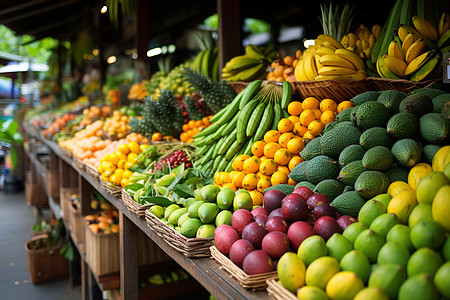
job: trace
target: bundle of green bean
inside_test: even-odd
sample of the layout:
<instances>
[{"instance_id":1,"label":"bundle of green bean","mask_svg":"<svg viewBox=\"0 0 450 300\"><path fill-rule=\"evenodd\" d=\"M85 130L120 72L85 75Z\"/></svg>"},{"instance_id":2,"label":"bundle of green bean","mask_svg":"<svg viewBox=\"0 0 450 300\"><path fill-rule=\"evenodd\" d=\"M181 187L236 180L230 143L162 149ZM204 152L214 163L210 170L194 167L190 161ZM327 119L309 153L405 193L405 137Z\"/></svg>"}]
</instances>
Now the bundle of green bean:
<instances>
[{"instance_id":1,"label":"bundle of green bean","mask_svg":"<svg viewBox=\"0 0 450 300\"><path fill-rule=\"evenodd\" d=\"M277 129L277 125L279 120L284 117L289 117L286 109L292 97L292 86L287 80L281 85L276 83L265 81L257 80L252 82L241 92L237 95L233 101L220 111L209 121L213 124L194 136L194 143L197 147L197 154L203 157L194 162L194 166L200 169L211 176L216 172L232 170L232 163L237 156L243 154L251 155L251 147L254 142L261 140L267 131L273 129Z\"/></svg>"}]
</instances>

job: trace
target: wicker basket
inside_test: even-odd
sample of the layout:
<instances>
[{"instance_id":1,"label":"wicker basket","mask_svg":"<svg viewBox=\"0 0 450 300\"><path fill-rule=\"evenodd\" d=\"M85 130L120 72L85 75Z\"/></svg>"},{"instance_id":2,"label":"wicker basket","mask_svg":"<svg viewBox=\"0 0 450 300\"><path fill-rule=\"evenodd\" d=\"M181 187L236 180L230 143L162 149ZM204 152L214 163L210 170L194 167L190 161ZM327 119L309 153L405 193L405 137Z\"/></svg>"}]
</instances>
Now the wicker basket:
<instances>
[{"instance_id":1,"label":"wicker basket","mask_svg":"<svg viewBox=\"0 0 450 300\"><path fill-rule=\"evenodd\" d=\"M27 254L29 273L33 284L38 284L50 281L64 278L68 276L68 262L66 258L59 253L62 246L58 246L50 248L38 249L34 250L29 248L29 244L34 241L39 239L46 238L48 234L41 234L33 237L25 243L25 247Z\"/></svg>"},{"instance_id":2,"label":"wicker basket","mask_svg":"<svg viewBox=\"0 0 450 300\"><path fill-rule=\"evenodd\" d=\"M73 194L78 194L78 188L76 187L62 187L60 190L60 202L62 215L63 219L69 221L71 203L70 202L70 196Z\"/></svg>"},{"instance_id":3,"label":"wicker basket","mask_svg":"<svg viewBox=\"0 0 450 300\"><path fill-rule=\"evenodd\" d=\"M231 87L233 87L233 88L238 95L242 90L244 90L246 88L249 83L250 82L228 82Z\"/></svg>"},{"instance_id":4,"label":"wicker basket","mask_svg":"<svg viewBox=\"0 0 450 300\"><path fill-rule=\"evenodd\" d=\"M147 209L151 207L151 205L143 205L138 203L132 199L132 198L128 192L123 189L122 190L122 199L125 205L129 210L133 212L141 218L145 218L145 213Z\"/></svg>"},{"instance_id":5,"label":"wicker basket","mask_svg":"<svg viewBox=\"0 0 450 300\"><path fill-rule=\"evenodd\" d=\"M187 257L195 258L198 257L210 257L210 248L213 243L213 238L188 238L182 235L173 228L167 225L159 219L152 213L147 209L145 213L145 217L148 224L152 230L153 230L162 238L172 247Z\"/></svg>"},{"instance_id":6,"label":"wicker basket","mask_svg":"<svg viewBox=\"0 0 450 300\"><path fill-rule=\"evenodd\" d=\"M86 259L92 271L98 276L116 272L120 270L120 258L119 237L119 233L109 233L111 234L99 233L95 234L89 229L87 224L84 222L85 230L85 241Z\"/></svg>"},{"instance_id":7,"label":"wicker basket","mask_svg":"<svg viewBox=\"0 0 450 300\"><path fill-rule=\"evenodd\" d=\"M237 266L227 257L220 252L215 246L211 246L211 255L214 260L219 264L220 268L228 272L231 276L237 280L242 287L253 290L259 290L267 288L267 279L273 278L277 279L278 277L277 272L275 271L261 274L251 275L246 274L242 269Z\"/></svg>"},{"instance_id":8,"label":"wicker basket","mask_svg":"<svg viewBox=\"0 0 450 300\"><path fill-rule=\"evenodd\" d=\"M73 158L73 162L74 166L80 170L81 171L85 171L85 165L79 158L74 156Z\"/></svg>"},{"instance_id":9,"label":"wicker basket","mask_svg":"<svg viewBox=\"0 0 450 300\"><path fill-rule=\"evenodd\" d=\"M309 97L316 97L319 101L328 98L332 99L338 103L348 100L359 94L370 90L374 90L375 85L371 79L367 79L359 81L337 81L333 80L319 81L297 81L292 83L293 93L301 94L300 95L302 99Z\"/></svg>"},{"instance_id":10,"label":"wicker basket","mask_svg":"<svg viewBox=\"0 0 450 300\"><path fill-rule=\"evenodd\" d=\"M391 79L383 78L371 77L367 79L372 81L373 90L383 91L384 90L395 90L400 91L405 93L409 93L416 89L421 88L425 88L439 81L442 81L442 78L428 80L420 82L410 81L402 79Z\"/></svg>"},{"instance_id":11,"label":"wicker basket","mask_svg":"<svg viewBox=\"0 0 450 300\"><path fill-rule=\"evenodd\" d=\"M100 180L101 185L107 192L115 197L120 198L121 198L122 188L120 187L113 186L112 184L103 180Z\"/></svg>"},{"instance_id":12,"label":"wicker basket","mask_svg":"<svg viewBox=\"0 0 450 300\"><path fill-rule=\"evenodd\" d=\"M69 204L69 214L68 218L69 222L70 230L72 234L72 237L74 241L78 246L78 247L84 254L85 250L85 232L84 219L81 213L81 209L77 209L72 205Z\"/></svg>"},{"instance_id":13,"label":"wicker basket","mask_svg":"<svg viewBox=\"0 0 450 300\"><path fill-rule=\"evenodd\" d=\"M273 299L278 300L299 300L296 296L281 285L276 278L271 278L267 280L267 291L268 293Z\"/></svg>"},{"instance_id":14,"label":"wicker basket","mask_svg":"<svg viewBox=\"0 0 450 300\"><path fill-rule=\"evenodd\" d=\"M46 178L46 183L48 196L58 201L60 196L59 189L59 173L56 171L47 171Z\"/></svg>"},{"instance_id":15,"label":"wicker basket","mask_svg":"<svg viewBox=\"0 0 450 300\"><path fill-rule=\"evenodd\" d=\"M95 180L98 182L100 182L101 176L98 172L96 168L93 166L89 164L85 164L85 168L86 172L87 173Z\"/></svg>"}]
</instances>

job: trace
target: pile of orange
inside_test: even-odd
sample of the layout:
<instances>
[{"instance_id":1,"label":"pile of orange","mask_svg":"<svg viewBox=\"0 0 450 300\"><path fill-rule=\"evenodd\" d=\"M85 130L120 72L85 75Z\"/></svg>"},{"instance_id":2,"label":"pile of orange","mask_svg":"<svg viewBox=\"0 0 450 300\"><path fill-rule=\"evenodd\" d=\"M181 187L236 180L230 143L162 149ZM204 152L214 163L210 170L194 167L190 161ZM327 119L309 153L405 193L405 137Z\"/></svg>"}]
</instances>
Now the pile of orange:
<instances>
[{"instance_id":1,"label":"pile of orange","mask_svg":"<svg viewBox=\"0 0 450 300\"><path fill-rule=\"evenodd\" d=\"M282 59L278 59L273 61L270 66L270 70L266 77L267 80L272 81L283 82L286 80L291 80L291 79L295 80L296 79L289 75L294 75L294 69L303 53L301 50L297 50L294 56L286 56Z\"/></svg>"},{"instance_id":2,"label":"pile of orange","mask_svg":"<svg viewBox=\"0 0 450 300\"><path fill-rule=\"evenodd\" d=\"M294 167L304 160L299 155L308 139L313 139L321 134L326 125L335 119L336 113L352 106L350 101L343 102L338 105L332 99L325 99L321 101L313 97L308 97L301 102L297 101L291 102L288 107L289 117L281 119L278 123L277 130L270 130L265 133L263 140L254 142L251 149L253 156L245 155L238 155L232 164L233 172L217 172L214 177L214 183L221 187L228 187L236 190L240 188L248 190L253 200L253 205L261 205L263 196L264 190L273 185L282 184L296 185L298 183L287 177Z\"/></svg>"},{"instance_id":3,"label":"pile of orange","mask_svg":"<svg viewBox=\"0 0 450 300\"><path fill-rule=\"evenodd\" d=\"M106 234L117 233L119 232L119 224L118 211L115 209L110 209L94 214L86 215L84 218L85 223L87 224L89 229L95 234L102 233Z\"/></svg>"},{"instance_id":4,"label":"pile of orange","mask_svg":"<svg viewBox=\"0 0 450 300\"><path fill-rule=\"evenodd\" d=\"M111 136L117 136L117 138L122 138L131 130L131 126L127 123L129 123L129 117L123 114L116 110L115 110L112 117L105 120L103 128L104 133L105 132Z\"/></svg>"},{"instance_id":5,"label":"pile of orange","mask_svg":"<svg viewBox=\"0 0 450 300\"><path fill-rule=\"evenodd\" d=\"M149 93L146 87L146 83L148 83L148 80L145 80L140 83L134 83L130 88L128 96L129 99L143 100L146 96L149 96Z\"/></svg>"},{"instance_id":6,"label":"pile of orange","mask_svg":"<svg viewBox=\"0 0 450 300\"><path fill-rule=\"evenodd\" d=\"M111 111L111 107L107 105L102 105L104 106L92 106L89 108L85 108L83 111L83 115L86 117L81 121L80 125L86 125L90 124L94 121L98 120L99 119L105 118L110 116L112 112Z\"/></svg>"},{"instance_id":7,"label":"pile of orange","mask_svg":"<svg viewBox=\"0 0 450 300\"><path fill-rule=\"evenodd\" d=\"M209 120L213 117L212 116L209 116L205 117L201 120L191 120L187 123L183 125L183 131L180 135L180 141L187 143L192 143L193 141L193 137L198 133L205 128L207 128L210 124Z\"/></svg>"}]
</instances>

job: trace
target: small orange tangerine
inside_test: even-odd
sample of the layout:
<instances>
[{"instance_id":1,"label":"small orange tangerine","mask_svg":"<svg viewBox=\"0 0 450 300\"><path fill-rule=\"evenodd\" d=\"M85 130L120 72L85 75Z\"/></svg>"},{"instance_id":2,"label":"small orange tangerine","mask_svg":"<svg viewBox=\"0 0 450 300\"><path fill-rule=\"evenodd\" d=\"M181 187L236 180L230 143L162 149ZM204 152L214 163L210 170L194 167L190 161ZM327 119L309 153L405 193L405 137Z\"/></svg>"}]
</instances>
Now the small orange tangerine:
<instances>
[{"instance_id":1,"label":"small orange tangerine","mask_svg":"<svg viewBox=\"0 0 450 300\"><path fill-rule=\"evenodd\" d=\"M256 142L252 144L251 149L252 154L255 156L260 157L264 155L264 146L267 144L263 141L256 141Z\"/></svg>"},{"instance_id":2,"label":"small orange tangerine","mask_svg":"<svg viewBox=\"0 0 450 300\"><path fill-rule=\"evenodd\" d=\"M304 142L302 138L298 137L290 140L287 145L287 148L290 153L296 155L301 151L303 150L304 146Z\"/></svg>"},{"instance_id":3,"label":"small orange tangerine","mask_svg":"<svg viewBox=\"0 0 450 300\"><path fill-rule=\"evenodd\" d=\"M279 131L275 130L269 130L269 131L265 133L264 137L264 141L267 143L276 142L278 141L279 137L281 134Z\"/></svg>"},{"instance_id":4,"label":"small orange tangerine","mask_svg":"<svg viewBox=\"0 0 450 300\"><path fill-rule=\"evenodd\" d=\"M230 174L227 172L221 172L221 174L219 178L219 181L221 185L228 184L226 183L231 183Z\"/></svg>"},{"instance_id":5,"label":"small orange tangerine","mask_svg":"<svg viewBox=\"0 0 450 300\"><path fill-rule=\"evenodd\" d=\"M242 181L242 185L244 189L249 190L253 190L256 188L258 180L256 174L248 173L250 174L246 174Z\"/></svg>"},{"instance_id":6,"label":"small orange tangerine","mask_svg":"<svg viewBox=\"0 0 450 300\"><path fill-rule=\"evenodd\" d=\"M247 173L251 173L255 174L259 169L260 161L258 157L257 156L253 156L245 160L243 167L243 172L249 174Z\"/></svg>"},{"instance_id":7,"label":"small orange tangerine","mask_svg":"<svg viewBox=\"0 0 450 300\"><path fill-rule=\"evenodd\" d=\"M259 179L257 185L257 190L260 192L265 192L263 191L272 185L270 177L263 177Z\"/></svg>"},{"instance_id":8,"label":"small orange tangerine","mask_svg":"<svg viewBox=\"0 0 450 300\"><path fill-rule=\"evenodd\" d=\"M288 175L281 171L276 171L276 172L272 174L271 179L271 183L272 185L283 184L287 184L289 177L288 179Z\"/></svg>"},{"instance_id":9,"label":"small orange tangerine","mask_svg":"<svg viewBox=\"0 0 450 300\"><path fill-rule=\"evenodd\" d=\"M271 143L267 143L264 148L264 156L268 158L273 159L276 151L281 148L281 147L282 146L275 142L269 142Z\"/></svg>"},{"instance_id":10,"label":"small orange tangerine","mask_svg":"<svg viewBox=\"0 0 450 300\"><path fill-rule=\"evenodd\" d=\"M274 76L277 77L283 77L283 73L286 67L282 65L278 65L280 66L276 66L273 72L274 72Z\"/></svg>"},{"instance_id":11,"label":"small orange tangerine","mask_svg":"<svg viewBox=\"0 0 450 300\"><path fill-rule=\"evenodd\" d=\"M290 178L288 180L288 184L292 186L294 186L298 183L297 182Z\"/></svg>"},{"instance_id":12,"label":"small orange tangerine","mask_svg":"<svg viewBox=\"0 0 450 300\"><path fill-rule=\"evenodd\" d=\"M288 105L287 110L290 115L294 115L299 116L303 110L302 103L298 101L291 101Z\"/></svg>"},{"instance_id":13,"label":"small orange tangerine","mask_svg":"<svg viewBox=\"0 0 450 300\"><path fill-rule=\"evenodd\" d=\"M263 193L262 193L257 190L253 190L249 192L249 193L251 197L253 202L253 206L257 206L262 205L263 201Z\"/></svg>"},{"instance_id":14,"label":"small orange tangerine","mask_svg":"<svg viewBox=\"0 0 450 300\"><path fill-rule=\"evenodd\" d=\"M314 121L312 121L308 126L308 132L310 132L313 136L317 137L323 130L325 126L326 125L321 122L316 120Z\"/></svg>"},{"instance_id":15,"label":"small orange tangerine","mask_svg":"<svg viewBox=\"0 0 450 300\"><path fill-rule=\"evenodd\" d=\"M335 111L329 110L327 110L323 112L321 116L320 121L325 124L325 125L330 123L334 121L336 117L336 115Z\"/></svg>"},{"instance_id":16,"label":"small orange tangerine","mask_svg":"<svg viewBox=\"0 0 450 300\"><path fill-rule=\"evenodd\" d=\"M300 120L299 116L293 115L289 116L288 119L292 121L293 124L300 122Z\"/></svg>"},{"instance_id":17,"label":"small orange tangerine","mask_svg":"<svg viewBox=\"0 0 450 300\"><path fill-rule=\"evenodd\" d=\"M347 101L344 101L338 104L337 109L337 113L339 113L346 109L351 108L349 107L353 107L353 105L351 101L345 100Z\"/></svg>"},{"instance_id":18,"label":"small orange tangerine","mask_svg":"<svg viewBox=\"0 0 450 300\"><path fill-rule=\"evenodd\" d=\"M300 124L306 127L308 126L310 122L316 119L315 113L311 110L309 109L305 109L300 115Z\"/></svg>"},{"instance_id":19,"label":"small orange tangerine","mask_svg":"<svg viewBox=\"0 0 450 300\"><path fill-rule=\"evenodd\" d=\"M221 172L216 172L213 177L213 182L216 184L220 184L220 180Z\"/></svg>"},{"instance_id":20,"label":"small orange tangerine","mask_svg":"<svg viewBox=\"0 0 450 300\"><path fill-rule=\"evenodd\" d=\"M305 109L314 109L319 108L320 103L318 99L314 97L308 97L304 99L302 103L302 108Z\"/></svg>"},{"instance_id":21,"label":"small orange tangerine","mask_svg":"<svg viewBox=\"0 0 450 300\"><path fill-rule=\"evenodd\" d=\"M292 67L292 64L295 59L295 58L291 56L287 56L283 58L283 62L288 66Z\"/></svg>"},{"instance_id":22,"label":"small orange tangerine","mask_svg":"<svg viewBox=\"0 0 450 300\"><path fill-rule=\"evenodd\" d=\"M286 118L283 118L278 122L277 127L278 130L281 134L284 133L291 131L293 127L293 123L290 119Z\"/></svg>"},{"instance_id":23,"label":"small orange tangerine","mask_svg":"<svg viewBox=\"0 0 450 300\"><path fill-rule=\"evenodd\" d=\"M232 182L231 182L234 186L238 188L243 188L242 181L246 174L242 172L237 172L232 178Z\"/></svg>"},{"instance_id":24,"label":"small orange tangerine","mask_svg":"<svg viewBox=\"0 0 450 300\"><path fill-rule=\"evenodd\" d=\"M260 173L266 176L270 176L276 171L277 167L275 160L271 159L267 159L260 163L259 170Z\"/></svg>"},{"instance_id":25,"label":"small orange tangerine","mask_svg":"<svg viewBox=\"0 0 450 300\"><path fill-rule=\"evenodd\" d=\"M203 117L202 120L203 125L205 126L209 126L210 124L209 117Z\"/></svg>"},{"instance_id":26,"label":"small orange tangerine","mask_svg":"<svg viewBox=\"0 0 450 300\"><path fill-rule=\"evenodd\" d=\"M287 166L279 165L277 168L277 172L282 172L287 175L291 174L290 173L290 171Z\"/></svg>"},{"instance_id":27,"label":"small orange tangerine","mask_svg":"<svg viewBox=\"0 0 450 300\"><path fill-rule=\"evenodd\" d=\"M233 162L232 165L233 170L238 171L243 171L243 169L244 163L246 159L250 158L250 156L248 155L238 155Z\"/></svg>"},{"instance_id":28,"label":"small orange tangerine","mask_svg":"<svg viewBox=\"0 0 450 300\"><path fill-rule=\"evenodd\" d=\"M293 129L293 133L298 136L303 136L306 131L307 131L307 127L300 124L302 123L299 122L297 123L295 123Z\"/></svg>"},{"instance_id":29,"label":"small orange tangerine","mask_svg":"<svg viewBox=\"0 0 450 300\"><path fill-rule=\"evenodd\" d=\"M314 109L312 110L315 116L315 120L320 120L320 119L322 112L321 113L320 109Z\"/></svg>"},{"instance_id":30,"label":"small orange tangerine","mask_svg":"<svg viewBox=\"0 0 450 300\"><path fill-rule=\"evenodd\" d=\"M303 54L302 50L297 50L295 54L295 56L298 60L302 55Z\"/></svg>"},{"instance_id":31,"label":"small orange tangerine","mask_svg":"<svg viewBox=\"0 0 450 300\"><path fill-rule=\"evenodd\" d=\"M195 124L196 126L194 127L200 127L204 125L202 120L197 120L196 122L195 120Z\"/></svg>"},{"instance_id":32,"label":"small orange tangerine","mask_svg":"<svg viewBox=\"0 0 450 300\"><path fill-rule=\"evenodd\" d=\"M335 101L331 99L325 98L327 99L323 99L320 103L320 110L323 112L327 110L331 110L336 111L337 107L337 105Z\"/></svg>"},{"instance_id":33,"label":"small orange tangerine","mask_svg":"<svg viewBox=\"0 0 450 300\"><path fill-rule=\"evenodd\" d=\"M281 134L279 139L278 142L283 148L287 148L287 144L290 139L294 138L294 134L291 132L287 132L282 134Z\"/></svg>"},{"instance_id":34,"label":"small orange tangerine","mask_svg":"<svg viewBox=\"0 0 450 300\"><path fill-rule=\"evenodd\" d=\"M182 130L185 132L189 130L189 125L188 124L184 124L182 127Z\"/></svg>"},{"instance_id":35,"label":"small orange tangerine","mask_svg":"<svg viewBox=\"0 0 450 300\"><path fill-rule=\"evenodd\" d=\"M309 139L311 140L315 138L314 134L313 136L308 130L303 136L304 139Z\"/></svg>"},{"instance_id":36,"label":"small orange tangerine","mask_svg":"<svg viewBox=\"0 0 450 300\"><path fill-rule=\"evenodd\" d=\"M231 183L227 183L223 185L222 188L229 188L235 191L237 191L237 188Z\"/></svg>"},{"instance_id":37,"label":"small orange tangerine","mask_svg":"<svg viewBox=\"0 0 450 300\"><path fill-rule=\"evenodd\" d=\"M291 154L287 149L283 148L277 150L274 155L274 159L277 164L280 165L284 166L288 164L291 158Z\"/></svg>"},{"instance_id":38,"label":"small orange tangerine","mask_svg":"<svg viewBox=\"0 0 450 300\"><path fill-rule=\"evenodd\" d=\"M188 123L188 125L190 129L194 129L196 126L196 121L194 120L190 120Z\"/></svg>"},{"instance_id":39,"label":"small orange tangerine","mask_svg":"<svg viewBox=\"0 0 450 300\"><path fill-rule=\"evenodd\" d=\"M161 133L157 132L156 132L152 134L152 141L161 141L163 137Z\"/></svg>"},{"instance_id":40,"label":"small orange tangerine","mask_svg":"<svg viewBox=\"0 0 450 300\"><path fill-rule=\"evenodd\" d=\"M290 160L288 164L288 167L290 171L292 171L294 167L304 161L301 157L297 155L293 155Z\"/></svg>"}]
</instances>

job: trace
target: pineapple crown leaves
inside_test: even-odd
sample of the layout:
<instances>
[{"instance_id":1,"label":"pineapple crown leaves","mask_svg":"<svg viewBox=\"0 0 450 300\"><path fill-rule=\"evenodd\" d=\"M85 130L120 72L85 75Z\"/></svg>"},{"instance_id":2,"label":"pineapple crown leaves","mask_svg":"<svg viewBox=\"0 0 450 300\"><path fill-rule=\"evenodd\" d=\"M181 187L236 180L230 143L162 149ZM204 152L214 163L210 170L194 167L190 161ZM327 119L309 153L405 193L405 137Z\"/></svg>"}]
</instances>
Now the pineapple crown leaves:
<instances>
[{"instance_id":1,"label":"pineapple crown leaves","mask_svg":"<svg viewBox=\"0 0 450 300\"><path fill-rule=\"evenodd\" d=\"M330 3L329 8L326 4L320 5L321 11L321 17L319 17L323 30L324 34L332 36L339 41L343 38L342 37L350 32L351 25L354 15L354 6L350 6L347 1L341 13L337 4L333 10L333 3Z\"/></svg>"},{"instance_id":2,"label":"pineapple crown leaves","mask_svg":"<svg viewBox=\"0 0 450 300\"><path fill-rule=\"evenodd\" d=\"M212 80L207 76L203 74L203 72L199 73L199 72L188 67L189 68L184 68L184 75L187 81L196 89L201 93L205 91L210 89L212 86Z\"/></svg>"}]
</instances>

